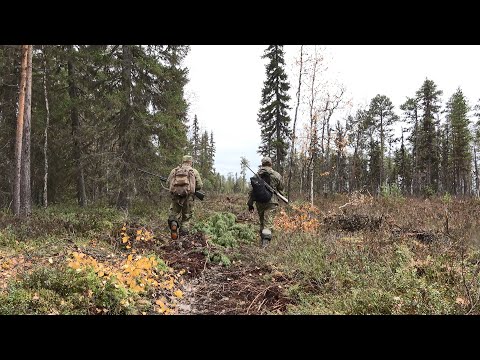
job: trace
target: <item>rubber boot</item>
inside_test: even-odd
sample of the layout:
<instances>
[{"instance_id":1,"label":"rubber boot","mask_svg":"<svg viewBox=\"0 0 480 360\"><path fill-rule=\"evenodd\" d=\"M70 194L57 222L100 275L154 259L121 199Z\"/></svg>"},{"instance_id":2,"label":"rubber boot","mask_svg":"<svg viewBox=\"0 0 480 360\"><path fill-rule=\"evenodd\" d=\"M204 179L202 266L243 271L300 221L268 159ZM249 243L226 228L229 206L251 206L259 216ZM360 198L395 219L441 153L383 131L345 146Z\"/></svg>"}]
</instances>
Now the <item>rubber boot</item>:
<instances>
[{"instance_id":1,"label":"rubber boot","mask_svg":"<svg viewBox=\"0 0 480 360\"><path fill-rule=\"evenodd\" d=\"M176 240L178 239L178 225L177 221L174 220L170 222L171 239Z\"/></svg>"},{"instance_id":2,"label":"rubber boot","mask_svg":"<svg viewBox=\"0 0 480 360\"><path fill-rule=\"evenodd\" d=\"M261 243L262 248L265 248L270 242L272 238L272 234L270 230L268 229L263 229L261 234L262 244Z\"/></svg>"}]
</instances>

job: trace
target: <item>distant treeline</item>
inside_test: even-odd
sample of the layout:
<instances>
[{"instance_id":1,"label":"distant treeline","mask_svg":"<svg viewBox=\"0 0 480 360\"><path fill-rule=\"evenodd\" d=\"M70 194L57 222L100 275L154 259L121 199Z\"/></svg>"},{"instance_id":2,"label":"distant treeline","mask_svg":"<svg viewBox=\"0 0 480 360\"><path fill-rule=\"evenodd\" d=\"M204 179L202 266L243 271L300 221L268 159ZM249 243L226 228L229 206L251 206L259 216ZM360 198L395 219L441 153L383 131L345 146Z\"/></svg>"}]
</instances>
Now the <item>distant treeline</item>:
<instances>
[{"instance_id":1,"label":"distant treeline","mask_svg":"<svg viewBox=\"0 0 480 360\"><path fill-rule=\"evenodd\" d=\"M373 98L368 106L341 120L332 121L333 116L348 105L345 88L340 85L328 85L324 78L326 69L321 51L302 46L296 63L297 69L296 98L292 100L287 94L290 87L285 71L284 52L282 45L270 45L263 55L268 61L258 121L262 129L262 143L259 149L259 154L272 156L278 170L285 175L291 193L301 194L313 200L315 194L344 193L361 190L377 195L381 193L392 193L415 196L429 196L434 194L471 195L479 196L478 152L480 141L480 101L474 107L459 88L442 103L443 93L431 79L425 79L415 94L408 94L407 100L400 105L401 113L396 113L391 100L385 95L379 94ZM288 115L288 109L294 109L294 119ZM401 135L395 135L395 129L401 130ZM304 125L299 130L299 123Z\"/></svg>"}]
</instances>

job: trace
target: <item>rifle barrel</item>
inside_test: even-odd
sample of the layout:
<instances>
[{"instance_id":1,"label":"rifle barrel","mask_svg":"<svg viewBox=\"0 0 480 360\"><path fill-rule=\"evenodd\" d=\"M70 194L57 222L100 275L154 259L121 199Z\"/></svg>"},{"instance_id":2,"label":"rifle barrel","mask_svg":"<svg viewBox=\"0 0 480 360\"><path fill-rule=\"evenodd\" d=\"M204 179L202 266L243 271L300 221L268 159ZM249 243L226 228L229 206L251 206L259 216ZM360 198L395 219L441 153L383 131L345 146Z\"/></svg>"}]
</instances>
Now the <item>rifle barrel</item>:
<instances>
[{"instance_id":1,"label":"rifle barrel","mask_svg":"<svg viewBox=\"0 0 480 360\"><path fill-rule=\"evenodd\" d=\"M157 174L151 173L142 169L136 169L139 171L143 172L152 176L154 176L159 178L163 181L167 181L167 178Z\"/></svg>"}]
</instances>

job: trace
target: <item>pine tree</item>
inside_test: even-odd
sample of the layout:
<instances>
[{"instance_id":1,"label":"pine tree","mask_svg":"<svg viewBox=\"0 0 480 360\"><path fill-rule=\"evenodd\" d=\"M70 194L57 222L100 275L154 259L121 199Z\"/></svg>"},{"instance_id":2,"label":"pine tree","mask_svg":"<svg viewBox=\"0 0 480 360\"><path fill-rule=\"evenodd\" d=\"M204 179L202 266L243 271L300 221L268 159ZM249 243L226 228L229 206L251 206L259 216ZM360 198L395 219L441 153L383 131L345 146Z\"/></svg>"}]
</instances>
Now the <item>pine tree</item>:
<instances>
[{"instance_id":1,"label":"pine tree","mask_svg":"<svg viewBox=\"0 0 480 360\"><path fill-rule=\"evenodd\" d=\"M367 121L368 115L367 111L358 109L355 117L349 116L347 119L346 126L346 130L348 134L348 141L353 148L353 153L350 159L350 168L349 191L354 191L359 189L366 183L367 165L364 155L366 149L368 136L367 135Z\"/></svg>"},{"instance_id":2,"label":"pine tree","mask_svg":"<svg viewBox=\"0 0 480 360\"><path fill-rule=\"evenodd\" d=\"M29 49L29 45L22 45L21 64L21 77L19 91L17 126L15 146L15 169L13 201L13 210L15 215L20 215L22 211L21 198L21 185L22 151L24 124L24 108L26 92L27 76L27 62Z\"/></svg>"},{"instance_id":3,"label":"pine tree","mask_svg":"<svg viewBox=\"0 0 480 360\"><path fill-rule=\"evenodd\" d=\"M42 79L44 94L46 115L45 119L44 142L43 148L44 162L44 173L43 186L42 201L44 208L48 207L48 132L50 121L50 113L48 100L47 73L47 55L45 50L45 46L42 46L43 79Z\"/></svg>"},{"instance_id":4,"label":"pine tree","mask_svg":"<svg viewBox=\"0 0 480 360\"><path fill-rule=\"evenodd\" d=\"M32 91L32 71L33 45L28 45L27 56L27 70L26 89L25 100L24 123L23 145L22 147L23 155L22 153L21 186L21 205L23 214L29 216L31 215L32 208L31 193L31 133L32 123L31 119Z\"/></svg>"},{"instance_id":5,"label":"pine tree","mask_svg":"<svg viewBox=\"0 0 480 360\"><path fill-rule=\"evenodd\" d=\"M371 122L370 126L373 126L375 132L378 133L380 148L379 181L379 185L383 186L386 179L384 167L385 141L389 139L391 136L393 129L392 127L398 119L398 117L393 111L394 106L391 101L387 96L378 94L371 101L369 111Z\"/></svg>"},{"instance_id":6,"label":"pine tree","mask_svg":"<svg viewBox=\"0 0 480 360\"><path fill-rule=\"evenodd\" d=\"M278 171L282 171L289 144L290 134L289 126L290 118L287 112L289 109L288 102L290 98L288 91L290 87L284 68L285 65L283 45L270 45L265 51L262 57L269 59L266 69L266 74L267 78L264 82L264 86L262 92L261 107L258 116L258 122L261 128L261 144L259 148L259 153L264 156L270 156Z\"/></svg>"}]
</instances>

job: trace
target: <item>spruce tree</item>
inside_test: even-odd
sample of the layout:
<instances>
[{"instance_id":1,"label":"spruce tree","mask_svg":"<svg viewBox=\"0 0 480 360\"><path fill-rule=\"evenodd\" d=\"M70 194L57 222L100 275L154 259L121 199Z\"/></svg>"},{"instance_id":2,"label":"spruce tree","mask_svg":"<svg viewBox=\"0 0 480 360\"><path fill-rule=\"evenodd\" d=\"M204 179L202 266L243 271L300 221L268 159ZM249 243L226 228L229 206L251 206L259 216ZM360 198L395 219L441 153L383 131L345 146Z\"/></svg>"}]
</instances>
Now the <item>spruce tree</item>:
<instances>
[{"instance_id":1,"label":"spruce tree","mask_svg":"<svg viewBox=\"0 0 480 360\"><path fill-rule=\"evenodd\" d=\"M187 145L187 133L186 116L188 107L183 90L187 80L187 69L181 66L181 62L188 52L188 46L174 45L123 45L47 45L33 48L33 59L31 143L31 167L32 199L39 205L46 192L44 186L48 185L48 204L76 199L81 205L88 199L94 201L102 199L126 209L130 200L135 196L150 194L151 184L156 184L158 196L161 188L157 180L141 176L134 169L140 168L164 174L180 161ZM0 178L0 204L7 207L12 199L15 132L15 122L18 106L18 91L20 79L20 46L0 46L0 141L4 144L0 151L0 172L10 175ZM48 156L48 183L45 179L45 165ZM46 101L46 90L48 90L48 107ZM48 129L48 147L45 139Z\"/></svg>"},{"instance_id":2,"label":"spruce tree","mask_svg":"<svg viewBox=\"0 0 480 360\"><path fill-rule=\"evenodd\" d=\"M477 120L474 126L474 137L475 141L480 141L480 99L479 102L474 108L475 112L475 117L477 117Z\"/></svg>"},{"instance_id":3,"label":"spruce tree","mask_svg":"<svg viewBox=\"0 0 480 360\"><path fill-rule=\"evenodd\" d=\"M189 46L181 45L169 45L158 50L154 48L159 54L159 59L151 58L151 65L156 70L154 79L159 84L154 89L154 97L153 101L157 109L156 114L157 118L154 122L160 130L158 135L161 140L160 155L163 163L162 172L167 172L173 167L180 163L183 156L188 146L187 129L188 131L188 120L187 116L188 104L185 97L184 88L188 81L188 69L182 66L182 62L189 52Z\"/></svg>"},{"instance_id":4,"label":"spruce tree","mask_svg":"<svg viewBox=\"0 0 480 360\"><path fill-rule=\"evenodd\" d=\"M0 141L2 145L0 145L0 172L3 176L0 176L0 206L3 208L9 206L12 199L12 190L15 176L14 165L14 155L17 113L20 77L20 61L22 46L10 46L2 45L0 48Z\"/></svg>"},{"instance_id":5,"label":"spruce tree","mask_svg":"<svg viewBox=\"0 0 480 360\"><path fill-rule=\"evenodd\" d=\"M191 144L193 161L194 163L198 163L199 162L200 150L200 130L197 115L195 115L194 118L192 126L192 131Z\"/></svg>"},{"instance_id":6,"label":"spruce tree","mask_svg":"<svg viewBox=\"0 0 480 360\"><path fill-rule=\"evenodd\" d=\"M212 130L210 134L209 153L209 167L212 172L215 173L214 163L216 150L215 146L214 135L213 137L213 132Z\"/></svg>"},{"instance_id":7,"label":"spruce tree","mask_svg":"<svg viewBox=\"0 0 480 360\"><path fill-rule=\"evenodd\" d=\"M283 45L270 45L265 51L262 57L269 59L266 69L266 78L262 92L261 106L257 120L261 128L261 144L258 152L264 156L270 156L278 171L282 171L289 144L290 134L289 126L290 118L287 112L290 108L287 104L291 97L287 94L290 87L284 67L285 66Z\"/></svg>"},{"instance_id":8,"label":"spruce tree","mask_svg":"<svg viewBox=\"0 0 480 360\"><path fill-rule=\"evenodd\" d=\"M204 178L208 177L209 174L211 169L210 168L210 161L209 157L210 153L209 146L209 139L208 132L204 131L201 136L199 146L199 171L202 177Z\"/></svg>"},{"instance_id":9,"label":"spruce tree","mask_svg":"<svg viewBox=\"0 0 480 360\"><path fill-rule=\"evenodd\" d=\"M469 183L469 179L471 168L471 161L470 142L472 138L469 128L470 121L467 116L469 109L467 101L459 87L456 92L452 95L447 104L447 122L450 126L451 130L451 147L453 174L453 189L456 194L466 194Z\"/></svg>"},{"instance_id":10,"label":"spruce tree","mask_svg":"<svg viewBox=\"0 0 480 360\"><path fill-rule=\"evenodd\" d=\"M421 123L419 129L418 153L419 169L421 180L421 190L432 191L437 191L438 183L438 172L439 160L437 148L438 147L437 130L436 131L437 122L435 116L440 110L440 96L444 93L440 90L437 90L437 85L431 80L426 79L416 94L418 100L419 108L422 112L421 119Z\"/></svg>"},{"instance_id":11,"label":"spruce tree","mask_svg":"<svg viewBox=\"0 0 480 360\"><path fill-rule=\"evenodd\" d=\"M439 144L440 142L440 168L439 189L441 192L445 192L454 193L453 187L452 174L452 165L451 142L451 126L448 121L441 126Z\"/></svg>"},{"instance_id":12,"label":"spruce tree","mask_svg":"<svg viewBox=\"0 0 480 360\"><path fill-rule=\"evenodd\" d=\"M419 109L418 100L415 98L407 98L407 101L400 106L400 108L404 113L404 119L411 127L406 131L410 130L410 136L406 138L410 142L412 151L412 179L411 194L419 194L420 179L419 162L418 156L419 142L420 126Z\"/></svg>"},{"instance_id":13,"label":"spruce tree","mask_svg":"<svg viewBox=\"0 0 480 360\"><path fill-rule=\"evenodd\" d=\"M405 194L409 192L412 180L412 174L411 167L412 169L411 157L404 143L404 132L402 128L401 144L399 149L395 153L395 157L394 159L396 179L403 194Z\"/></svg>"}]
</instances>

